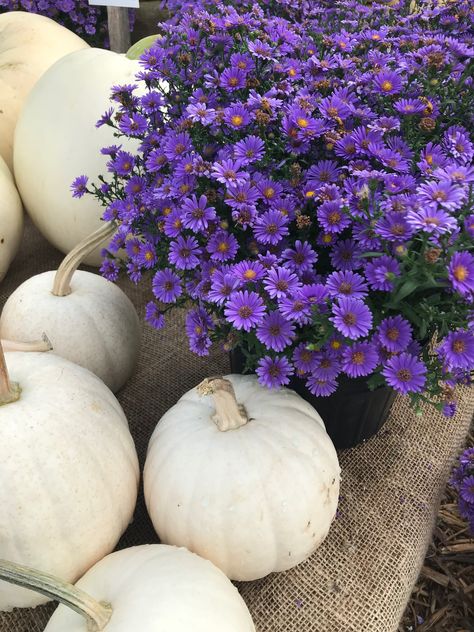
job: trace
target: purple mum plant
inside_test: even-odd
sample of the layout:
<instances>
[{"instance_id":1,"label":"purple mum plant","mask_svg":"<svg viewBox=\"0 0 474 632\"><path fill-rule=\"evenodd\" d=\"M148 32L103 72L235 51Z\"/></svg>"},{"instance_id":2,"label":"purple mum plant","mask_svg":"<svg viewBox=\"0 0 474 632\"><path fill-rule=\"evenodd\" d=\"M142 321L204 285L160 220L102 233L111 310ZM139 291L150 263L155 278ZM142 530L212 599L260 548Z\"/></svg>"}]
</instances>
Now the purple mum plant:
<instances>
[{"instance_id":1,"label":"purple mum plant","mask_svg":"<svg viewBox=\"0 0 474 632\"><path fill-rule=\"evenodd\" d=\"M467 379L474 366L472 306L474 296L473 207L474 166L472 65L474 44L464 21L450 19L457 11L472 11L466 1L434 11L433 3L413 14L396 3L373 3L372 8L346 0L325 16L325 3L313 3L303 20L294 19L301 5L285 4L288 19L272 13L266 5L198 8L161 27L163 35L142 57L136 84L113 87L113 107L98 122L115 127L117 135L140 139L137 151L130 155L117 146L105 148L109 171L96 186L79 178L72 188L76 196L92 192L105 206L104 219L117 221L118 231L101 271L114 280L119 268L112 254L125 245L128 258L126 264L131 280L149 284L154 297L145 310L149 324L164 327L168 310L178 305L187 307L186 331L192 351L204 356L216 340L228 351L239 346L245 353L247 370L256 371L262 384L275 388L296 377L304 380L311 393L328 396L337 389L339 376L366 377L371 388L386 384L411 397L415 406L426 400L453 414L452 384ZM435 334L438 341L433 350L427 343Z\"/></svg>"},{"instance_id":2,"label":"purple mum plant","mask_svg":"<svg viewBox=\"0 0 474 632\"><path fill-rule=\"evenodd\" d=\"M455 489L458 494L458 503L460 515L468 522L470 532L474 537L474 446L464 451L460 456L458 465L454 470L450 482L451 486Z\"/></svg>"}]
</instances>

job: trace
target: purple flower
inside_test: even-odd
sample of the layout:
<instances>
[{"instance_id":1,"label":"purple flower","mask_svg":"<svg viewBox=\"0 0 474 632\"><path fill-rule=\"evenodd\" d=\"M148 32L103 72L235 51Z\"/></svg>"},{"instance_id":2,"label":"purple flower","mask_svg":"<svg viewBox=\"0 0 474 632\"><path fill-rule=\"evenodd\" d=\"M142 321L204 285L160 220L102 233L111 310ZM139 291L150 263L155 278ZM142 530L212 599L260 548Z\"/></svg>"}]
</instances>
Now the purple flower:
<instances>
[{"instance_id":1,"label":"purple flower","mask_svg":"<svg viewBox=\"0 0 474 632\"><path fill-rule=\"evenodd\" d=\"M394 103L394 109L401 114L408 115L421 114L426 107L424 103L417 99L404 99L402 98Z\"/></svg>"},{"instance_id":2,"label":"purple flower","mask_svg":"<svg viewBox=\"0 0 474 632\"><path fill-rule=\"evenodd\" d=\"M387 360L386 364L382 370L382 374L385 378L388 384L403 394L421 392L426 382L426 366L414 356L404 352Z\"/></svg>"},{"instance_id":3,"label":"purple flower","mask_svg":"<svg viewBox=\"0 0 474 632\"><path fill-rule=\"evenodd\" d=\"M269 356L265 356L260 359L256 371L259 378L259 382L263 385L269 388L277 388L288 384L291 376L294 370L288 360L285 356L278 356L273 358Z\"/></svg>"},{"instance_id":4,"label":"purple flower","mask_svg":"<svg viewBox=\"0 0 474 632\"><path fill-rule=\"evenodd\" d=\"M286 319L294 321L300 324L306 324L310 322L311 306L298 291L294 296L283 296L278 301L278 306L279 310Z\"/></svg>"},{"instance_id":5,"label":"purple flower","mask_svg":"<svg viewBox=\"0 0 474 632\"><path fill-rule=\"evenodd\" d=\"M232 273L220 270L216 270L212 275L211 280L211 288L208 293L208 299L218 304L223 304L236 289L240 286L240 282Z\"/></svg>"},{"instance_id":6,"label":"purple flower","mask_svg":"<svg viewBox=\"0 0 474 632\"><path fill-rule=\"evenodd\" d=\"M272 58L273 50L268 44L258 39L249 42L248 45L249 52L255 57L263 59L267 59L267 60Z\"/></svg>"},{"instance_id":7,"label":"purple flower","mask_svg":"<svg viewBox=\"0 0 474 632\"><path fill-rule=\"evenodd\" d=\"M179 132L171 135L164 145L164 153L169 160L177 159L189 153L192 149L192 144L190 135L186 132Z\"/></svg>"},{"instance_id":8,"label":"purple flower","mask_svg":"<svg viewBox=\"0 0 474 632\"><path fill-rule=\"evenodd\" d=\"M257 337L266 347L278 352L282 351L286 347L290 344L294 336L294 325L283 318L280 312L275 311L267 314L257 327L256 333Z\"/></svg>"},{"instance_id":9,"label":"purple flower","mask_svg":"<svg viewBox=\"0 0 474 632\"><path fill-rule=\"evenodd\" d=\"M441 355L449 369L463 369L472 370L474 367L474 334L470 331L458 330L449 333L438 347L438 353Z\"/></svg>"},{"instance_id":10,"label":"purple flower","mask_svg":"<svg viewBox=\"0 0 474 632\"><path fill-rule=\"evenodd\" d=\"M143 135L147 130L147 118L137 113L132 116L125 114L123 114L120 119L119 126L120 131L125 134L132 137L138 137Z\"/></svg>"},{"instance_id":11,"label":"purple flower","mask_svg":"<svg viewBox=\"0 0 474 632\"><path fill-rule=\"evenodd\" d=\"M406 216L406 220L412 228L426 232L426 233L439 235L456 230L457 226L456 219L447 213L442 209L429 205L415 210L409 210Z\"/></svg>"},{"instance_id":12,"label":"purple flower","mask_svg":"<svg viewBox=\"0 0 474 632\"><path fill-rule=\"evenodd\" d=\"M236 143L234 147L234 157L241 162L242 165L246 165L261 160L264 154L265 145L262 139L256 136L252 135Z\"/></svg>"},{"instance_id":13,"label":"purple flower","mask_svg":"<svg viewBox=\"0 0 474 632\"><path fill-rule=\"evenodd\" d=\"M200 103L196 104L190 104L187 108L187 113L190 119L194 122L198 122L205 126L212 124L216 119L217 113L214 109L210 108L209 109L205 103Z\"/></svg>"},{"instance_id":14,"label":"purple flower","mask_svg":"<svg viewBox=\"0 0 474 632\"><path fill-rule=\"evenodd\" d=\"M402 80L400 76L396 72L389 70L383 70L375 76L374 81L374 86L376 90L380 93L384 95L390 95L395 94L401 91L402 87Z\"/></svg>"},{"instance_id":15,"label":"purple flower","mask_svg":"<svg viewBox=\"0 0 474 632\"><path fill-rule=\"evenodd\" d=\"M474 167L463 165L454 165L450 164L442 168L437 169L434 174L439 180L447 180L462 185L474 182Z\"/></svg>"},{"instance_id":16,"label":"purple flower","mask_svg":"<svg viewBox=\"0 0 474 632\"><path fill-rule=\"evenodd\" d=\"M366 336L372 326L372 314L369 308L361 300L349 297L340 297L337 304L334 304L332 310L334 315L330 319L334 324L337 330L347 337L354 340Z\"/></svg>"},{"instance_id":17,"label":"purple flower","mask_svg":"<svg viewBox=\"0 0 474 632\"><path fill-rule=\"evenodd\" d=\"M462 483L459 492L461 497L468 503L474 504L474 474L465 478Z\"/></svg>"},{"instance_id":18,"label":"purple flower","mask_svg":"<svg viewBox=\"0 0 474 632\"><path fill-rule=\"evenodd\" d=\"M77 198L81 198L87 192L87 188L88 176L84 175L81 175L74 180L71 186L71 189L73 193L73 197Z\"/></svg>"},{"instance_id":19,"label":"purple flower","mask_svg":"<svg viewBox=\"0 0 474 632\"><path fill-rule=\"evenodd\" d=\"M334 245L330 256L332 265L337 269L342 270L350 270L359 268L363 262L359 258L362 253L360 248L353 239L345 239L339 241Z\"/></svg>"},{"instance_id":20,"label":"purple flower","mask_svg":"<svg viewBox=\"0 0 474 632\"><path fill-rule=\"evenodd\" d=\"M357 273L350 271L345 271L337 272L337 271L330 274L326 282L326 286L332 296L336 297L345 296L362 299L368 294L368 287L364 277Z\"/></svg>"},{"instance_id":21,"label":"purple flower","mask_svg":"<svg viewBox=\"0 0 474 632\"><path fill-rule=\"evenodd\" d=\"M156 329L162 329L165 324L164 316L161 312L158 306L153 300L147 303L145 310L145 321L149 324Z\"/></svg>"},{"instance_id":22,"label":"purple flower","mask_svg":"<svg viewBox=\"0 0 474 632\"><path fill-rule=\"evenodd\" d=\"M287 261L286 266L296 272L302 272L311 269L313 265L317 260L318 257L316 253L308 242L301 242L300 240L296 240L294 249L289 248L284 250L282 254L282 258Z\"/></svg>"},{"instance_id":23,"label":"purple flower","mask_svg":"<svg viewBox=\"0 0 474 632\"><path fill-rule=\"evenodd\" d=\"M246 81L247 73L237 67L225 69L221 75L220 80L220 85L228 91L230 92L246 87Z\"/></svg>"},{"instance_id":24,"label":"purple flower","mask_svg":"<svg viewBox=\"0 0 474 632\"><path fill-rule=\"evenodd\" d=\"M228 186L242 185L247 181L249 177L247 173L239 170L242 165L240 161L236 160L227 160L223 160L221 163L217 162L212 165L212 177L219 182Z\"/></svg>"},{"instance_id":25,"label":"purple flower","mask_svg":"<svg viewBox=\"0 0 474 632\"><path fill-rule=\"evenodd\" d=\"M375 290L387 291L388 292L392 290L394 286L393 281L396 277L400 275L400 267L398 262L392 257L384 255L383 256L376 258L371 262L367 263L365 270L365 274L370 286Z\"/></svg>"},{"instance_id":26,"label":"purple flower","mask_svg":"<svg viewBox=\"0 0 474 632\"><path fill-rule=\"evenodd\" d=\"M261 243L274 245L278 243L284 236L288 234L288 217L284 215L279 211L270 210L261 214L257 219L254 228L254 234L256 239Z\"/></svg>"},{"instance_id":27,"label":"purple flower","mask_svg":"<svg viewBox=\"0 0 474 632\"><path fill-rule=\"evenodd\" d=\"M135 160L133 155L127 152L119 150L116 154L115 158L110 162L109 161L108 166L109 170L116 173L120 176L127 176L132 170L135 164Z\"/></svg>"},{"instance_id":28,"label":"purple flower","mask_svg":"<svg viewBox=\"0 0 474 632\"><path fill-rule=\"evenodd\" d=\"M195 195L184 200L181 209L183 226L190 229L195 232L201 232L207 229L210 221L214 220L216 218L215 207L207 207L207 197L204 195L200 195L199 201Z\"/></svg>"},{"instance_id":29,"label":"purple flower","mask_svg":"<svg viewBox=\"0 0 474 632\"><path fill-rule=\"evenodd\" d=\"M265 308L263 300L260 295L255 292L251 292L245 290L233 292L225 307L225 317L234 327L248 331L253 327L262 322L265 312Z\"/></svg>"},{"instance_id":30,"label":"purple flower","mask_svg":"<svg viewBox=\"0 0 474 632\"><path fill-rule=\"evenodd\" d=\"M465 197L464 189L448 181L444 180L439 182L431 181L421 185L417 191L419 196L420 202L431 205L434 204L439 205L448 210L456 210L463 204Z\"/></svg>"},{"instance_id":31,"label":"purple flower","mask_svg":"<svg viewBox=\"0 0 474 632\"><path fill-rule=\"evenodd\" d=\"M158 300L167 303L175 302L182 293L182 289L179 277L169 268L165 268L164 270L160 270L155 273L152 284L153 293Z\"/></svg>"},{"instance_id":32,"label":"purple flower","mask_svg":"<svg viewBox=\"0 0 474 632\"><path fill-rule=\"evenodd\" d=\"M266 271L263 265L257 261L242 261L232 267L232 273L239 281L246 282L255 282L260 280L266 275Z\"/></svg>"},{"instance_id":33,"label":"purple flower","mask_svg":"<svg viewBox=\"0 0 474 632\"><path fill-rule=\"evenodd\" d=\"M250 123L250 116L248 110L244 106L240 104L236 104L229 107L225 108L224 113L224 122L230 127L234 129L242 129Z\"/></svg>"},{"instance_id":34,"label":"purple flower","mask_svg":"<svg viewBox=\"0 0 474 632\"><path fill-rule=\"evenodd\" d=\"M243 183L233 186L227 185L227 192L225 201L231 208L244 209L250 207L254 208L254 206L258 201L260 195L257 189L248 180Z\"/></svg>"},{"instance_id":35,"label":"purple flower","mask_svg":"<svg viewBox=\"0 0 474 632\"><path fill-rule=\"evenodd\" d=\"M341 363L338 356L331 349L322 351L315 352L314 362L311 371L314 376L320 379L331 380L337 377L341 370Z\"/></svg>"},{"instance_id":36,"label":"purple flower","mask_svg":"<svg viewBox=\"0 0 474 632\"><path fill-rule=\"evenodd\" d=\"M314 395L318 397L325 397L330 395L336 391L338 384L336 379L325 379L319 378L312 374L306 381L306 386L310 392Z\"/></svg>"},{"instance_id":37,"label":"purple flower","mask_svg":"<svg viewBox=\"0 0 474 632\"><path fill-rule=\"evenodd\" d=\"M412 338L412 328L409 322L398 314L397 316L389 317L383 320L380 324L378 330L378 337L382 345L390 352L397 353L406 350Z\"/></svg>"},{"instance_id":38,"label":"purple flower","mask_svg":"<svg viewBox=\"0 0 474 632\"><path fill-rule=\"evenodd\" d=\"M271 298L280 298L288 296L298 290L301 284L297 276L287 268L276 266L267 272L267 277L264 282L265 289Z\"/></svg>"},{"instance_id":39,"label":"purple flower","mask_svg":"<svg viewBox=\"0 0 474 632\"><path fill-rule=\"evenodd\" d=\"M313 368L316 359L315 352L307 348L307 345L304 343L300 343L294 350L292 359L296 369L297 375L303 375L310 372Z\"/></svg>"},{"instance_id":40,"label":"purple flower","mask_svg":"<svg viewBox=\"0 0 474 632\"><path fill-rule=\"evenodd\" d=\"M350 220L344 212L339 202L325 202L318 208L317 213L318 220L325 232L334 233L340 233L351 224Z\"/></svg>"},{"instance_id":41,"label":"purple flower","mask_svg":"<svg viewBox=\"0 0 474 632\"><path fill-rule=\"evenodd\" d=\"M171 242L169 250L169 258L170 262L180 269L193 269L199 265L199 256L201 253L197 240L193 237L187 237L179 236L176 240Z\"/></svg>"},{"instance_id":42,"label":"purple flower","mask_svg":"<svg viewBox=\"0 0 474 632\"><path fill-rule=\"evenodd\" d=\"M343 351L342 362L342 368L345 373L351 377L358 377L368 375L372 373L379 363L378 354L373 344L368 342L360 342L348 347Z\"/></svg>"},{"instance_id":43,"label":"purple flower","mask_svg":"<svg viewBox=\"0 0 474 632\"><path fill-rule=\"evenodd\" d=\"M238 243L234 235L223 230L219 230L211 236L205 249L211 254L211 259L215 261L225 261L234 259L238 249Z\"/></svg>"},{"instance_id":44,"label":"purple flower","mask_svg":"<svg viewBox=\"0 0 474 632\"><path fill-rule=\"evenodd\" d=\"M456 252L452 257L449 264L448 275L454 289L462 295L467 296L471 295L474 291L474 257L471 253L462 251L464 252Z\"/></svg>"}]
</instances>

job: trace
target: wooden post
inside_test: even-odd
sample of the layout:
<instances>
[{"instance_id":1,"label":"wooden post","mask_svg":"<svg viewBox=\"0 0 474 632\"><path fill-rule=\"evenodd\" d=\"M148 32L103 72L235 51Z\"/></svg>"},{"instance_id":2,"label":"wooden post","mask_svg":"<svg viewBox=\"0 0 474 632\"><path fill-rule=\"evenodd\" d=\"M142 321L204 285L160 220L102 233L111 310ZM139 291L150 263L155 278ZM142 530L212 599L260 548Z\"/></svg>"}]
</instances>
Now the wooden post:
<instances>
[{"instance_id":1,"label":"wooden post","mask_svg":"<svg viewBox=\"0 0 474 632\"><path fill-rule=\"evenodd\" d=\"M129 9L124 7L107 6L108 20L108 26L110 45L111 50L118 53L125 53L130 48L131 44L130 30L128 13Z\"/></svg>"}]
</instances>

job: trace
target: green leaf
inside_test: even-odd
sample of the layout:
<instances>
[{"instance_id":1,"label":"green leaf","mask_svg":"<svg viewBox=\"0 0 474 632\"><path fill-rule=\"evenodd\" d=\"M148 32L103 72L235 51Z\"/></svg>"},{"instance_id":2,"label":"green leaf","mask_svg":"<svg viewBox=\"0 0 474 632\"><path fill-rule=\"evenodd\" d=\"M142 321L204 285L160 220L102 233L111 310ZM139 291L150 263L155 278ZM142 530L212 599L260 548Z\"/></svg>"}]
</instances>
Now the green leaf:
<instances>
[{"instance_id":1,"label":"green leaf","mask_svg":"<svg viewBox=\"0 0 474 632\"><path fill-rule=\"evenodd\" d=\"M408 279L399 289L393 298L392 301L393 304L396 305L405 298L414 292L418 287L419 289L420 284L414 280Z\"/></svg>"},{"instance_id":2,"label":"green leaf","mask_svg":"<svg viewBox=\"0 0 474 632\"><path fill-rule=\"evenodd\" d=\"M138 60L144 52L150 48L154 43L157 39L163 37L158 34L157 35L153 35L143 38L131 46L125 55L128 59L133 60Z\"/></svg>"}]
</instances>

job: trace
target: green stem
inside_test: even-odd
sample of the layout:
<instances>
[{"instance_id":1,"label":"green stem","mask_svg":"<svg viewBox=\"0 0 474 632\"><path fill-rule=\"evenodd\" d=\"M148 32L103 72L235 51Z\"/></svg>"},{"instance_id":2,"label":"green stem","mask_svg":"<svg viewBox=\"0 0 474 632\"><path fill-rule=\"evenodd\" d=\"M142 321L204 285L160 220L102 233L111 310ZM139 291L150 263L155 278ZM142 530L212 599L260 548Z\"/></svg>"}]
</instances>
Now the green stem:
<instances>
[{"instance_id":1,"label":"green stem","mask_svg":"<svg viewBox=\"0 0 474 632\"><path fill-rule=\"evenodd\" d=\"M112 607L109 603L99 602L71 584L61 581L52 575L0 559L0 579L27 589L33 590L67 606L75 611L86 619L88 632L97 632L104 630L112 615Z\"/></svg>"}]
</instances>

